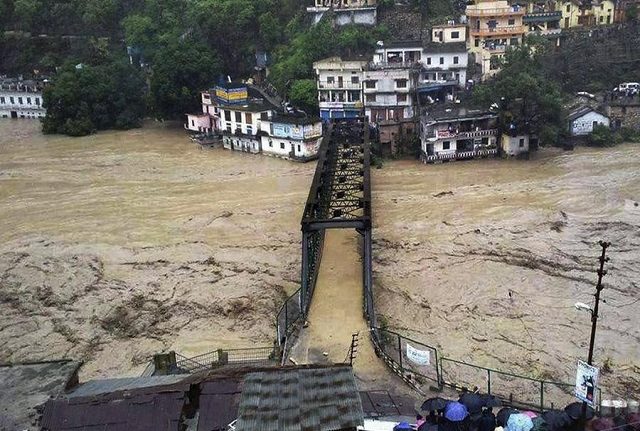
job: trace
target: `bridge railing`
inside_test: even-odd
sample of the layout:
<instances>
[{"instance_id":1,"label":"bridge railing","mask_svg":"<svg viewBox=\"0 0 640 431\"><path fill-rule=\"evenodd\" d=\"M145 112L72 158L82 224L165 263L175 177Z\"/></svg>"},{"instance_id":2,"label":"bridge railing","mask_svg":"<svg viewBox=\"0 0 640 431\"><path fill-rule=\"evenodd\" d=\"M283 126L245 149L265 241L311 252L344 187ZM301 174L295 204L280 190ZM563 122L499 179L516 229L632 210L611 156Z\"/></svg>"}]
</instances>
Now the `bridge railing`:
<instances>
[{"instance_id":1,"label":"bridge railing","mask_svg":"<svg viewBox=\"0 0 640 431\"><path fill-rule=\"evenodd\" d=\"M296 292L286 299L277 315L277 341L279 346L285 345L287 339L295 330L297 325L301 320L303 316L301 293L301 289L297 289Z\"/></svg>"}]
</instances>

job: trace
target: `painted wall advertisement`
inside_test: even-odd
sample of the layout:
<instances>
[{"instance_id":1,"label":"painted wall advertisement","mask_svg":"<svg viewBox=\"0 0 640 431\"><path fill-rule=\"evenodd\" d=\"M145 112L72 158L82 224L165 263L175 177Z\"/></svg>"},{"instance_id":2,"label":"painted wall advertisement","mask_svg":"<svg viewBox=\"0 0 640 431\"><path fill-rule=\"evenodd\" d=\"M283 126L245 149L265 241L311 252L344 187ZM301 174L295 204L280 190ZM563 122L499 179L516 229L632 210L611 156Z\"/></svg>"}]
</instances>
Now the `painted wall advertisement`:
<instances>
[{"instance_id":1,"label":"painted wall advertisement","mask_svg":"<svg viewBox=\"0 0 640 431\"><path fill-rule=\"evenodd\" d=\"M416 364L421 365L430 365L430 352L428 351L419 350L407 343L406 346L406 355L408 359Z\"/></svg>"},{"instance_id":2,"label":"painted wall advertisement","mask_svg":"<svg viewBox=\"0 0 640 431\"><path fill-rule=\"evenodd\" d=\"M577 367L575 394L577 398L595 408L595 396L599 373L599 369L584 362L579 360Z\"/></svg>"},{"instance_id":3,"label":"painted wall advertisement","mask_svg":"<svg viewBox=\"0 0 640 431\"><path fill-rule=\"evenodd\" d=\"M283 138L299 139L303 139L303 131L302 127L294 125L278 123L272 123L272 132L273 136Z\"/></svg>"}]
</instances>

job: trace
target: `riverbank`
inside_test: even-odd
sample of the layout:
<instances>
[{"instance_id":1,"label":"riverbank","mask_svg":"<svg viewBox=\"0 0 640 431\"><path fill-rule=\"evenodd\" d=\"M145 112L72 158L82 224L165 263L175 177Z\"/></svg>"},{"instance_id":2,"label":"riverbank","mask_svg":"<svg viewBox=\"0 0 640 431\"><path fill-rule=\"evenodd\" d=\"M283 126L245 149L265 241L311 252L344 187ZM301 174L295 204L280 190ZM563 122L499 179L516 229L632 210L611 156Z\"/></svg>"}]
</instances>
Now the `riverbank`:
<instances>
[{"instance_id":1,"label":"riverbank","mask_svg":"<svg viewBox=\"0 0 640 431\"><path fill-rule=\"evenodd\" d=\"M274 318L284 297L299 287L300 249L300 216L316 166L222 150L201 150L180 130L156 124L125 132L105 132L82 138L40 135L38 123L0 122L0 217L5 228L0 234L0 362L67 357L85 360L81 379L138 374L153 353L171 348L190 356L220 347L271 345L275 333ZM599 238L613 242L598 336L596 362L609 358L615 373L602 376L604 386L614 395L637 387L639 376L638 286L640 282L640 213L634 203L640 200L640 146L623 145L610 149L580 148L570 153L547 149L528 160L481 160L428 166L412 161L391 161L372 172L374 222L374 263L377 309L392 328L439 347L446 356L542 377L572 381L575 361L586 354L590 318L572 307L577 300L589 303L595 282Z\"/></svg>"}]
</instances>

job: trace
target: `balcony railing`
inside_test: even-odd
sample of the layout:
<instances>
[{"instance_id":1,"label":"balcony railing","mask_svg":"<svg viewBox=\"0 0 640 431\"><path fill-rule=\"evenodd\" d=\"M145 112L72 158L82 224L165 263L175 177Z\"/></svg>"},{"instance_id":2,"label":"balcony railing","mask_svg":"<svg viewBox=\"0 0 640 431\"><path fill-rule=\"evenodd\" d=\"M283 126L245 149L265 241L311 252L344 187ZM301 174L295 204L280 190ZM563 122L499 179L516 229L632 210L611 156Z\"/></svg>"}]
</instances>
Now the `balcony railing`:
<instances>
[{"instance_id":1,"label":"balcony railing","mask_svg":"<svg viewBox=\"0 0 640 431\"><path fill-rule=\"evenodd\" d=\"M466 8L466 14L468 17L483 16L502 16L511 15L509 16L518 15L524 15L526 11L523 9L517 9L508 7L510 8L503 8L481 9L474 9Z\"/></svg>"},{"instance_id":2,"label":"balcony railing","mask_svg":"<svg viewBox=\"0 0 640 431\"><path fill-rule=\"evenodd\" d=\"M493 157L497 156L497 149L479 149L477 150L466 151L456 152L437 152L433 155L427 155L423 153L422 158L425 163L432 163L438 161L443 161L458 160L478 158Z\"/></svg>"},{"instance_id":3,"label":"balcony railing","mask_svg":"<svg viewBox=\"0 0 640 431\"><path fill-rule=\"evenodd\" d=\"M523 18L524 23L530 23L554 21L559 21L562 17L562 12L558 11L549 11L545 12L537 12L527 13Z\"/></svg>"},{"instance_id":4,"label":"balcony railing","mask_svg":"<svg viewBox=\"0 0 640 431\"><path fill-rule=\"evenodd\" d=\"M519 25L517 26L500 26L492 28L470 29L470 34L474 36L493 36L513 34L520 34L525 32L524 26Z\"/></svg>"},{"instance_id":5,"label":"balcony railing","mask_svg":"<svg viewBox=\"0 0 640 431\"><path fill-rule=\"evenodd\" d=\"M414 61L394 62L370 62L367 67L371 70L397 69L417 69L421 68L422 64L418 60Z\"/></svg>"},{"instance_id":6,"label":"balcony railing","mask_svg":"<svg viewBox=\"0 0 640 431\"><path fill-rule=\"evenodd\" d=\"M428 140L429 138L442 139L452 138L459 139L470 139L497 136L499 130L495 129L481 129L483 130L466 131L462 131L436 130L435 132L425 136Z\"/></svg>"},{"instance_id":7,"label":"balcony railing","mask_svg":"<svg viewBox=\"0 0 640 431\"><path fill-rule=\"evenodd\" d=\"M362 86L361 82L355 83L350 82L352 81L345 81L341 82L337 81L332 82L324 81L318 81L318 89L347 89L360 90Z\"/></svg>"}]
</instances>

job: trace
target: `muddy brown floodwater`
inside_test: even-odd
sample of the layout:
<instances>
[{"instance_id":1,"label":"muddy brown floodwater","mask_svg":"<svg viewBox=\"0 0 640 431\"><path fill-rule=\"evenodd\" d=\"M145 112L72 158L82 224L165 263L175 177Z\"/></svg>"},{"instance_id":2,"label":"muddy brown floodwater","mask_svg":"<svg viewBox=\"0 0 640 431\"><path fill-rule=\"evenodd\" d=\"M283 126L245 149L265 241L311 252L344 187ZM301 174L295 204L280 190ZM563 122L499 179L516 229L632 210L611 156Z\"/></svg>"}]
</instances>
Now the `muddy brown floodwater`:
<instances>
[{"instance_id":1,"label":"muddy brown floodwater","mask_svg":"<svg viewBox=\"0 0 640 431\"><path fill-rule=\"evenodd\" d=\"M140 130L102 133L84 139L41 135L37 122L0 121L0 361L40 360L66 356L85 360L81 378L138 374L153 353L171 348L189 356L221 347L269 345L273 342L275 314L285 296L299 287L300 217L315 166L219 150L202 150L188 141L183 131L152 124ZM373 173L374 263L377 309L391 328L438 347L448 357L552 379L572 381L576 359L586 355L590 326L589 315L574 309L575 301L591 303L600 238L612 241L597 340L596 362L612 368L602 378L606 394L624 395L640 390L640 206L640 147L628 144L611 149L580 149L570 154L548 150L527 161L485 160L427 167L411 161L390 162ZM340 264L340 246L349 260L355 256L352 238L335 236L328 269ZM327 339L316 324L310 322L316 338ZM328 352L337 358L343 353L339 346Z\"/></svg>"}]
</instances>

